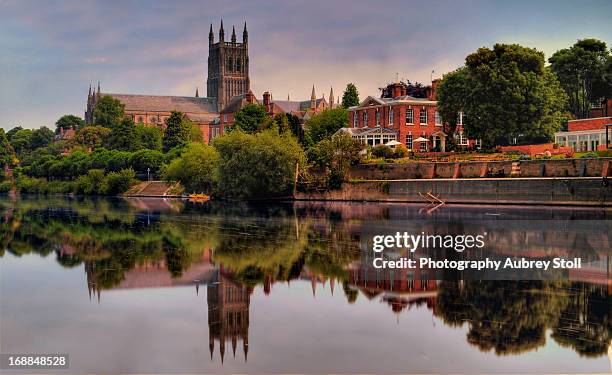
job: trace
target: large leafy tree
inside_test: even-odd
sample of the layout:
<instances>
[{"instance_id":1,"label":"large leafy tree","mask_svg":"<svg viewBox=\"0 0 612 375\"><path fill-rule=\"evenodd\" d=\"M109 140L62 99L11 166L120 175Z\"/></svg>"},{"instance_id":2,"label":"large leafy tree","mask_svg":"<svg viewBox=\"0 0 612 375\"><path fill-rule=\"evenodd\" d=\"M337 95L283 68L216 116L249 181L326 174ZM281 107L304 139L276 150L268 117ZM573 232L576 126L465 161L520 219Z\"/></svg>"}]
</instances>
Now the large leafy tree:
<instances>
[{"instance_id":1,"label":"large leafy tree","mask_svg":"<svg viewBox=\"0 0 612 375\"><path fill-rule=\"evenodd\" d=\"M234 120L234 128L238 128L247 133L255 133L263 127L270 127L272 120L270 116L266 111L264 106L252 103L244 106L235 113Z\"/></svg>"},{"instance_id":2,"label":"large leafy tree","mask_svg":"<svg viewBox=\"0 0 612 375\"><path fill-rule=\"evenodd\" d=\"M329 109L315 115L308 120L305 125L308 139L313 143L319 142L322 140L330 137L340 129L347 126L348 122L348 114L346 109L342 108L336 108L332 109Z\"/></svg>"},{"instance_id":3,"label":"large leafy tree","mask_svg":"<svg viewBox=\"0 0 612 375\"><path fill-rule=\"evenodd\" d=\"M3 167L8 164L11 164L14 157L14 153L11 145L4 131L4 129L0 128L0 167Z\"/></svg>"},{"instance_id":4,"label":"large leafy tree","mask_svg":"<svg viewBox=\"0 0 612 375\"><path fill-rule=\"evenodd\" d=\"M38 129L35 129L32 133L30 141L30 149L34 150L39 148L48 146L53 140L54 135L53 131L48 128L43 126Z\"/></svg>"},{"instance_id":5,"label":"large leafy tree","mask_svg":"<svg viewBox=\"0 0 612 375\"><path fill-rule=\"evenodd\" d=\"M67 114L59 118L55 123L56 127L56 132L59 132L62 127L65 130L71 129L78 130L85 125L85 121L80 117L71 114Z\"/></svg>"},{"instance_id":6,"label":"large leafy tree","mask_svg":"<svg viewBox=\"0 0 612 375\"><path fill-rule=\"evenodd\" d=\"M76 134L74 141L78 144L84 146L88 148L95 149L103 146L108 140L111 130L105 127L99 126L94 126L88 125L80 129Z\"/></svg>"},{"instance_id":7,"label":"large leafy tree","mask_svg":"<svg viewBox=\"0 0 612 375\"><path fill-rule=\"evenodd\" d=\"M108 141L109 148L124 151L136 151L140 146L136 131L135 125L132 119L128 117L124 117L120 122L112 127L111 130Z\"/></svg>"},{"instance_id":8,"label":"large leafy tree","mask_svg":"<svg viewBox=\"0 0 612 375\"><path fill-rule=\"evenodd\" d=\"M482 139L484 145L490 147L500 144L506 144L514 139L524 142L532 142L550 139L555 131L560 129L563 118L562 112L566 102L566 96L554 74L544 67L544 56L542 52L515 44L496 44L493 49L481 48L466 57L466 66L444 76L438 89L438 104L440 113L444 121L451 124L451 130L456 123L457 114L462 111L464 115L463 129L468 137Z\"/></svg>"},{"instance_id":9,"label":"large leafy tree","mask_svg":"<svg viewBox=\"0 0 612 375\"><path fill-rule=\"evenodd\" d=\"M140 142L141 147L152 150L157 150L161 151L163 147L163 131L159 128L155 126L147 126L139 123L136 127L136 132Z\"/></svg>"},{"instance_id":10,"label":"large leafy tree","mask_svg":"<svg viewBox=\"0 0 612 375\"><path fill-rule=\"evenodd\" d=\"M94 110L94 121L95 125L103 126L109 128L119 124L124 116L124 106L119 100L115 99L110 96L103 96L96 104Z\"/></svg>"},{"instance_id":11,"label":"large leafy tree","mask_svg":"<svg viewBox=\"0 0 612 375\"><path fill-rule=\"evenodd\" d=\"M253 134L249 134L239 130L235 130L224 136L213 139L213 145L220 155L218 194L239 198L276 197L291 193L295 177L296 165L305 166L305 155L295 138L288 132L280 134L274 128Z\"/></svg>"},{"instance_id":12,"label":"large leafy tree","mask_svg":"<svg viewBox=\"0 0 612 375\"><path fill-rule=\"evenodd\" d=\"M188 118L181 112L173 111L170 116L166 120L166 128L163 135L163 148L165 152L176 147L181 147L188 144L192 137L192 125Z\"/></svg>"},{"instance_id":13,"label":"large leafy tree","mask_svg":"<svg viewBox=\"0 0 612 375\"><path fill-rule=\"evenodd\" d=\"M13 149L17 154L20 159L27 154L31 150L30 146L33 132L31 129L21 129L16 132L10 137L10 142Z\"/></svg>"},{"instance_id":14,"label":"large leafy tree","mask_svg":"<svg viewBox=\"0 0 612 375\"><path fill-rule=\"evenodd\" d=\"M345 109L350 107L359 105L359 95L358 91L356 87L353 83L348 83L342 97L342 105Z\"/></svg>"},{"instance_id":15,"label":"large leafy tree","mask_svg":"<svg viewBox=\"0 0 612 375\"><path fill-rule=\"evenodd\" d=\"M572 47L560 50L554 53L549 59L550 66L557 76L568 97L568 109L577 118L588 118L590 106L603 97L610 97L612 93L612 79L607 79L607 75L612 73L606 70L610 68L612 59L605 42L595 39L584 39L576 42Z\"/></svg>"},{"instance_id":16,"label":"large leafy tree","mask_svg":"<svg viewBox=\"0 0 612 375\"><path fill-rule=\"evenodd\" d=\"M174 181L180 181L187 191L192 192L204 192L210 194L216 185L218 178L218 166L220 158L218 153L213 147L199 143L191 143L185 150L180 157L173 160L165 169L163 175L165 180Z\"/></svg>"}]
</instances>

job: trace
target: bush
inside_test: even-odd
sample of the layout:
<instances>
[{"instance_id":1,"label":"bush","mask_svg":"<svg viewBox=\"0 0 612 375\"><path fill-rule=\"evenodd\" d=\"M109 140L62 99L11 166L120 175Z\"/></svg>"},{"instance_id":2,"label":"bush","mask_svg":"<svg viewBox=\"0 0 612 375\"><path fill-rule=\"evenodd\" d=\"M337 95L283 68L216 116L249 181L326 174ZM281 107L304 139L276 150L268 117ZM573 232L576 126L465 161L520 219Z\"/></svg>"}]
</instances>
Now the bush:
<instances>
[{"instance_id":1,"label":"bush","mask_svg":"<svg viewBox=\"0 0 612 375\"><path fill-rule=\"evenodd\" d=\"M46 180L39 178L33 178L25 176L19 176L16 181L16 185L18 190L23 193L28 194L43 194L47 192L47 184Z\"/></svg>"},{"instance_id":2,"label":"bush","mask_svg":"<svg viewBox=\"0 0 612 375\"><path fill-rule=\"evenodd\" d=\"M180 157L173 160L165 169L163 173L164 180L171 181L180 181L187 191L194 192L205 192L209 194L212 192L218 180L219 154L213 147L197 143L191 143Z\"/></svg>"},{"instance_id":3,"label":"bush","mask_svg":"<svg viewBox=\"0 0 612 375\"><path fill-rule=\"evenodd\" d=\"M389 147L385 145L380 144L372 148L372 154L376 157L387 159L391 158L395 155L394 154L393 150Z\"/></svg>"},{"instance_id":4,"label":"bush","mask_svg":"<svg viewBox=\"0 0 612 375\"><path fill-rule=\"evenodd\" d=\"M105 189L104 193L110 195L116 195L121 194L125 192L131 187L135 180L135 172L131 169L125 169L118 172L111 172L106 176L104 185Z\"/></svg>"},{"instance_id":5,"label":"bush","mask_svg":"<svg viewBox=\"0 0 612 375\"><path fill-rule=\"evenodd\" d=\"M9 181L5 181L0 183L0 193L7 193L11 190L13 186L11 182Z\"/></svg>"},{"instance_id":6,"label":"bush","mask_svg":"<svg viewBox=\"0 0 612 375\"><path fill-rule=\"evenodd\" d=\"M597 151L597 155L600 157L612 157L612 149L607 149L609 150L603 150Z\"/></svg>"},{"instance_id":7,"label":"bush","mask_svg":"<svg viewBox=\"0 0 612 375\"><path fill-rule=\"evenodd\" d=\"M105 194L106 190L106 183L103 169L93 169L88 171L89 174L78 177L75 183L75 192L79 194L93 195L100 194Z\"/></svg>"},{"instance_id":8,"label":"bush","mask_svg":"<svg viewBox=\"0 0 612 375\"><path fill-rule=\"evenodd\" d=\"M598 156L599 155L595 152L588 152L580 156L580 158L597 158Z\"/></svg>"},{"instance_id":9,"label":"bush","mask_svg":"<svg viewBox=\"0 0 612 375\"><path fill-rule=\"evenodd\" d=\"M408 149L403 145L397 145L394 151L394 157L397 158L403 158L408 156Z\"/></svg>"},{"instance_id":10,"label":"bush","mask_svg":"<svg viewBox=\"0 0 612 375\"><path fill-rule=\"evenodd\" d=\"M164 155L160 151L144 149L135 152L129 156L129 162L130 165L133 170L139 173L146 173L148 168L150 168L151 173L157 173L163 163L164 159Z\"/></svg>"}]
</instances>

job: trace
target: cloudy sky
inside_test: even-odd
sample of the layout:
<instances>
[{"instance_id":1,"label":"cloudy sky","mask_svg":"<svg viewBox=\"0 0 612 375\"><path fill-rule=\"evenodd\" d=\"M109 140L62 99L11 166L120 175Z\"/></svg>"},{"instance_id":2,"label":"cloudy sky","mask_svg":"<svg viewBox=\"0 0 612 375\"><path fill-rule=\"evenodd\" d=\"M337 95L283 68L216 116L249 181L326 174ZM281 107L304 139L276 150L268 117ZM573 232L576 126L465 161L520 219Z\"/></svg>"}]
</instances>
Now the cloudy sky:
<instances>
[{"instance_id":1,"label":"cloudy sky","mask_svg":"<svg viewBox=\"0 0 612 375\"><path fill-rule=\"evenodd\" d=\"M209 24L213 22L216 33L223 18L227 34L234 23L240 36L244 20L248 22L252 90L259 98L264 90L270 90L275 98L309 99L312 85L327 96L332 85L337 95L348 82L355 82L362 98L378 92L377 88L398 77L427 83L433 69L435 77L459 67L467 54L482 46L490 46L496 42L518 43L542 50L548 56L581 38L594 37L612 44L612 2L608 0L596 1L383 1L252 1L210 1L206 0L172 1L107 1L0 0L0 126L7 129L19 124L25 127L50 126L64 113L83 115L89 84L101 81L102 90L108 92L174 95L193 95L197 86L205 93L206 65Z\"/></svg>"}]
</instances>

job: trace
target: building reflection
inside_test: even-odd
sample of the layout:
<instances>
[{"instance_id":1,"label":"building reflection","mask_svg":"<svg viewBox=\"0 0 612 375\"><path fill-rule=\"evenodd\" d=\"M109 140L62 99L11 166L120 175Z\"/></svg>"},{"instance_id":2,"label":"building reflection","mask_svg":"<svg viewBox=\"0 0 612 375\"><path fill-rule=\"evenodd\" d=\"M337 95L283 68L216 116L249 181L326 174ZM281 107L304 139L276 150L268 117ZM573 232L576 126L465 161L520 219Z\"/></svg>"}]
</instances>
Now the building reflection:
<instances>
[{"instance_id":1,"label":"building reflection","mask_svg":"<svg viewBox=\"0 0 612 375\"><path fill-rule=\"evenodd\" d=\"M231 342L233 356L235 359L237 346L241 341L245 361L247 361L249 345L249 311L250 299L253 289L234 281L229 273L225 272L221 266L216 270L214 279L208 284L207 289L208 318L209 334L209 346L211 361L213 358L215 341L219 342L219 352L221 361L223 364L226 348L226 343Z\"/></svg>"}]
</instances>

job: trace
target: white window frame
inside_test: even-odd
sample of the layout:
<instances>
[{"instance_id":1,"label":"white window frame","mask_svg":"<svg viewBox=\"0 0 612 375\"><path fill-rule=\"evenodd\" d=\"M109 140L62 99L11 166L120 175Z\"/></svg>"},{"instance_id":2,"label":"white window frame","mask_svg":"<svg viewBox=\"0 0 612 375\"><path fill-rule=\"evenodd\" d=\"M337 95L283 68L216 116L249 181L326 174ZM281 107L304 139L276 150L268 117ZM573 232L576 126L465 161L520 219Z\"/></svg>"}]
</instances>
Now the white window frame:
<instances>
[{"instance_id":1,"label":"white window frame","mask_svg":"<svg viewBox=\"0 0 612 375\"><path fill-rule=\"evenodd\" d=\"M435 119L435 124L436 126L440 126L442 125L441 120L441 119L439 111L436 110L434 115Z\"/></svg>"},{"instance_id":2,"label":"white window frame","mask_svg":"<svg viewBox=\"0 0 612 375\"><path fill-rule=\"evenodd\" d=\"M358 112L356 111L354 112L353 113L353 126L354 128L358 128L359 120Z\"/></svg>"},{"instance_id":3,"label":"white window frame","mask_svg":"<svg viewBox=\"0 0 612 375\"><path fill-rule=\"evenodd\" d=\"M393 125L394 110L393 107L389 107L389 114L388 123L389 125Z\"/></svg>"},{"instance_id":4,"label":"white window frame","mask_svg":"<svg viewBox=\"0 0 612 375\"><path fill-rule=\"evenodd\" d=\"M405 136L406 138L405 140L407 149L410 150L412 150L413 144L413 135L410 133Z\"/></svg>"},{"instance_id":5,"label":"white window frame","mask_svg":"<svg viewBox=\"0 0 612 375\"><path fill-rule=\"evenodd\" d=\"M457 125L463 125L463 113L461 110L459 113L458 111L457 118Z\"/></svg>"},{"instance_id":6,"label":"white window frame","mask_svg":"<svg viewBox=\"0 0 612 375\"><path fill-rule=\"evenodd\" d=\"M368 127L368 115L367 111L364 111L363 114L363 127Z\"/></svg>"},{"instance_id":7,"label":"white window frame","mask_svg":"<svg viewBox=\"0 0 612 375\"><path fill-rule=\"evenodd\" d=\"M426 108L421 108L419 112L419 121L420 125L427 125L428 119L428 112ZM424 122L423 120L424 117Z\"/></svg>"},{"instance_id":8,"label":"white window frame","mask_svg":"<svg viewBox=\"0 0 612 375\"><path fill-rule=\"evenodd\" d=\"M406 120L406 124L414 124L414 112L412 108L407 108L406 110L406 114L405 118Z\"/></svg>"}]
</instances>

